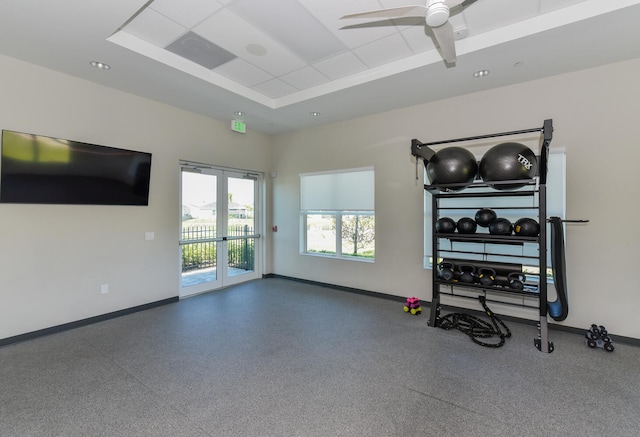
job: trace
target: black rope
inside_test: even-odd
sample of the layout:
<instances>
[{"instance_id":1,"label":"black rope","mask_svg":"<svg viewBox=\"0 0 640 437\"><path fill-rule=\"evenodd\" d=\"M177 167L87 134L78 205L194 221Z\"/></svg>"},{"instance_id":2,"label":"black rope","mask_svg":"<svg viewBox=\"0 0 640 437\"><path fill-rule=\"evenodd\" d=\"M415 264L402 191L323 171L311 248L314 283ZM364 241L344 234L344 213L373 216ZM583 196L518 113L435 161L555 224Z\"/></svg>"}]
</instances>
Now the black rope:
<instances>
[{"instance_id":1,"label":"black rope","mask_svg":"<svg viewBox=\"0 0 640 437\"><path fill-rule=\"evenodd\" d=\"M489 322L481 319L475 316L463 313L453 313L440 317L439 323L439 327L446 330L457 329L471 337L472 341L482 346L495 348L503 346L506 339L511 336L511 332L501 319L490 310L486 303L486 298L481 295L478 298L486 313L489 318ZM481 340L495 337L499 337L498 343L488 342Z\"/></svg>"}]
</instances>

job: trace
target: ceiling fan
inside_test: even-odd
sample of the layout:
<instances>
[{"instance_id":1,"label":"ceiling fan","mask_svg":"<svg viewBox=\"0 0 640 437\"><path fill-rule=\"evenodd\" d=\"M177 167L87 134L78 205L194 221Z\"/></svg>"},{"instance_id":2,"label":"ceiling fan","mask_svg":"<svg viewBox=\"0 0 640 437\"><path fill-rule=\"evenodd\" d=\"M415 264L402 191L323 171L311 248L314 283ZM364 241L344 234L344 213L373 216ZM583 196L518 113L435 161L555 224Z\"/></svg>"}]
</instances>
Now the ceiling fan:
<instances>
[{"instance_id":1,"label":"ceiling fan","mask_svg":"<svg viewBox=\"0 0 640 437\"><path fill-rule=\"evenodd\" d=\"M442 56L447 63L455 63L456 59L456 55L453 26L449 22L450 10L458 6L465 7L473 3L478 0L427 0L427 6L418 5L414 5L384 9L345 15L340 19L363 18L389 18L424 17L426 25L430 27L440 48Z\"/></svg>"}]
</instances>

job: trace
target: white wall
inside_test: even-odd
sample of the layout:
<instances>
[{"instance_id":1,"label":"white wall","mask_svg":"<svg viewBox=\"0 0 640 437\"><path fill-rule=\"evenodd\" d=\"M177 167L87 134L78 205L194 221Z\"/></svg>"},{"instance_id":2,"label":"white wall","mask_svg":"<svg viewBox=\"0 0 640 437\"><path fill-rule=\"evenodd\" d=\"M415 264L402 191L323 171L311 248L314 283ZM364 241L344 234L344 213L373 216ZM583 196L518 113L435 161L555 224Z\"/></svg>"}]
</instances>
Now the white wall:
<instances>
[{"instance_id":1,"label":"white wall","mask_svg":"<svg viewBox=\"0 0 640 437\"><path fill-rule=\"evenodd\" d=\"M423 180L415 181L415 163L410 154L410 141L413 137L426 142L542 126L543 119L553 118L555 131L551 147L565 148L567 155L567 218L590 219L589 225L567 225L567 267L570 313L564 324L585 329L592 323L603 324L614 334L640 338L640 325L636 323L640 299L635 272L638 268L637 249L640 243L639 208L635 191L638 187L640 89L636 84L640 73L640 59L474 94L277 136L273 161L278 175L273 184L273 224L278 225L278 232L273 237L273 273L402 296L414 295L429 301L431 295L430 272L422 268L423 242ZM365 166L374 165L376 174L376 263L372 264L344 261L301 255L299 251L299 173Z\"/></svg>"},{"instance_id":2,"label":"white wall","mask_svg":"<svg viewBox=\"0 0 640 437\"><path fill-rule=\"evenodd\" d=\"M0 56L0 128L45 135L153 153L149 207L108 206L0 204L0 339L28 332L177 296L179 289L179 159L266 172L271 170L271 137L250 131L245 136L231 132L227 124L8 58ZM155 240L146 242L144 236L147 231L155 231ZM109 284L110 292L104 295L100 293L100 284Z\"/></svg>"},{"instance_id":3,"label":"white wall","mask_svg":"<svg viewBox=\"0 0 640 437\"><path fill-rule=\"evenodd\" d=\"M556 129L552 146L567 150L567 217L591 219L590 224L567 227L567 257L570 313L565 325L584 328L593 323L604 324L615 334L640 338L640 326L634 321L640 304L636 275L640 229L636 224L640 210L635 194L640 132L640 89L635 82L640 73L640 59L282 135L271 137L251 132L245 135L234 134L223 123L0 56L0 128L36 133L153 153L150 206L144 207L22 205L0 204L0 339L130 307L177 296L179 284L179 250L178 159L183 159L266 172L267 229L278 224L278 233L266 232L267 255L266 272L404 296L414 295L429 301L431 272L422 268L423 232L422 180L415 181L415 162L408 151L411 138L430 141L537 126L546 118L553 118ZM376 262L367 264L299 255L299 173L366 166L376 166ZM110 294L100 295L100 284L109 283ZM155 231L155 241L144 241L146 231ZM277 178L269 178L270 171L277 171Z\"/></svg>"}]
</instances>

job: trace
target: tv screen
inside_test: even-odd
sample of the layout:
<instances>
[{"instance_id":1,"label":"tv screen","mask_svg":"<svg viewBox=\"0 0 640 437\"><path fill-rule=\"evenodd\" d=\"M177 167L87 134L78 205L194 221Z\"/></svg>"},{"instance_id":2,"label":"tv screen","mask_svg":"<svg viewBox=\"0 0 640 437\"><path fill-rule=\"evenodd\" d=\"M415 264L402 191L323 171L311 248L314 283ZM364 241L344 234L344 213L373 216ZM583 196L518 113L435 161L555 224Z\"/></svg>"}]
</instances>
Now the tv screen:
<instances>
[{"instance_id":1,"label":"tv screen","mask_svg":"<svg viewBox=\"0 0 640 437\"><path fill-rule=\"evenodd\" d=\"M147 153L6 130L2 130L0 170L0 203L75 204L111 205L148 205L151 161L151 154Z\"/></svg>"}]
</instances>

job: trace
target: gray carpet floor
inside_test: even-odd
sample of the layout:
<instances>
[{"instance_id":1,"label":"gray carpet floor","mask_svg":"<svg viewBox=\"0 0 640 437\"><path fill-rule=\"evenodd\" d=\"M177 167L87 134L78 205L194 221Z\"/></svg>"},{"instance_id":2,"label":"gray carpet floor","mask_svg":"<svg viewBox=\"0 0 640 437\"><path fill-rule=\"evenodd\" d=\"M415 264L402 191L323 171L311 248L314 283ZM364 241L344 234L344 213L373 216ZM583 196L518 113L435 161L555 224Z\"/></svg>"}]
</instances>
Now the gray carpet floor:
<instances>
[{"instance_id":1,"label":"gray carpet floor","mask_svg":"<svg viewBox=\"0 0 640 437\"><path fill-rule=\"evenodd\" d=\"M557 436L640 436L640 348L618 343L613 353L588 348L582 335L549 331L556 350L550 354L540 353L532 344L537 332L535 326L506 322L514 333L502 349L478 347L463 333L427 327L428 314L412 316L403 312L401 303L278 278L254 281L119 318L0 348L0 436Z\"/></svg>"}]
</instances>

